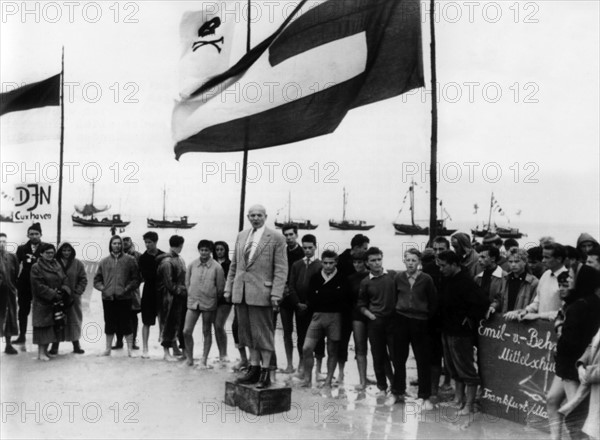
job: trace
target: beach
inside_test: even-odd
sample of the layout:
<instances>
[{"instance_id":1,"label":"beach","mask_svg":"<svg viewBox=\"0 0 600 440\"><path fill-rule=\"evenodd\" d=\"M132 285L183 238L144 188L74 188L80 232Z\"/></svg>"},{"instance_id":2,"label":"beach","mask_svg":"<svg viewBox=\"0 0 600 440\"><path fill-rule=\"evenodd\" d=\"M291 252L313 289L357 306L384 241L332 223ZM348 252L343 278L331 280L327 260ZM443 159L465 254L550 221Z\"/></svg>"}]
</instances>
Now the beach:
<instances>
[{"instance_id":1,"label":"beach","mask_svg":"<svg viewBox=\"0 0 600 440\"><path fill-rule=\"evenodd\" d=\"M544 432L479 412L472 416L457 417L456 410L442 403L432 411L421 411L418 403L413 400L390 407L384 405L384 398L375 398L377 388L372 384L362 395L353 389L358 381L352 343L344 384L336 384L330 389L318 388L318 381L311 390L292 385L291 410L275 415L255 416L224 404L225 382L236 377L230 368L237 355L228 323L228 351L231 361L224 369L216 362L217 350L214 342L208 362L215 368L208 370L187 367L183 362L167 362L162 359L162 349L157 340L158 327L152 327L150 335L150 359L141 359L139 350L134 352L138 357L128 359L126 350L113 350L110 357L99 356L104 348L102 308L99 292L94 292L84 316L82 346L86 352L82 355L73 354L71 343L62 343L57 357L48 362L36 361L37 347L31 344L31 332L26 346L16 346L20 351L17 356L1 355L2 420L0 436L4 439L63 438L115 438L124 439L147 438L155 439L216 438L276 439L291 438L450 439L499 439L512 438L543 439L548 437ZM280 368L284 358L281 327L276 331L276 346ZM200 353L202 337L200 325L194 331L196 358ZM412 355L406 368L408 380L416 379L416 368ZM279 385L290 384L290 375L277 373L277 381ZM408 392L416 396L416 387L410 386ZM373 378L370 356L368 376Z\"/></svg>"}]
</instances>

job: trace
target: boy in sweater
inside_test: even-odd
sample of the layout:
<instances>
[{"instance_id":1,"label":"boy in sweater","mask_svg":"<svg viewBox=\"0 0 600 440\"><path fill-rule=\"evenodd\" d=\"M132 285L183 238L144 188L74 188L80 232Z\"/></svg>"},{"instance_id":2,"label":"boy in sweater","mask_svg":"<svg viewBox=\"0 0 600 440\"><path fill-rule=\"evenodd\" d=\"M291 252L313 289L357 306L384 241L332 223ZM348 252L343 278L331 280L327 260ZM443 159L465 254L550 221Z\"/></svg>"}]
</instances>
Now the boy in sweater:
<instances>
[{"instance_id":1,"label":"boy in sweater","mask_svg":"<svg viewBox=\"0 0 600 440\"><path fill-rule=\"evenodd\" d=\"M404 255L404 263L406 267L406 271L398 273L394 279L397 295L394 324L394 354L397 373L399 380L399 388L387 398L386 404L391 406L403 397L406 391L406 363L411 345L416 360L419 386L418 398L423 400L422 409L427 410L433 409L433 404L429 401L431 394L431 374L430 355L431 347L429 331L429 321L436 315L438 302L437 291L432 278L419 270L421 259L421 253L416 249L412 248L407 250Z\"/></svg>"},{"instance_id":2,"label":"boy in sweater","mask_svg":"<svg viewBox=\"0 0 600 440\"><path fill-rule=\"evenodd\" d=\"M394 278L396 274L392 271L388 271L383 268L383 253L379 248L371 247L366 251L367 263L370 274L362 280L360 287L357 308L369 319L368 326L368 336L371 347L375 374L379 391L378 396L383 398L386 394L387 386L385 367L388 352L393 354L393 346L394 342L393 335L395 315L395 310L397 299ZM392 386L392 393L398 395L403 388L397 366L395 361L392 357L394 368L394 378Z\"/></svg>"},{"instance_id":3,"label":"boy in sweater","mask_svg":"<svg viewBox=\"0 0 600 440\"><path fill-rule=\"evenodd\" d=\"M304 380L303 387L312 387L313 352L318 342L323 336L327 336L327 375L323 387L331 387L333 375L337 364L338 345L341 337L341 312L348 297L344 293L345 280L336 269L338 254L331 250L325 250L321 255L322 270L312 276L309 283L308 298L308 305L313 311L313 316L308 328L303 348L304 370Z\"/></svg>"}]
</instances>

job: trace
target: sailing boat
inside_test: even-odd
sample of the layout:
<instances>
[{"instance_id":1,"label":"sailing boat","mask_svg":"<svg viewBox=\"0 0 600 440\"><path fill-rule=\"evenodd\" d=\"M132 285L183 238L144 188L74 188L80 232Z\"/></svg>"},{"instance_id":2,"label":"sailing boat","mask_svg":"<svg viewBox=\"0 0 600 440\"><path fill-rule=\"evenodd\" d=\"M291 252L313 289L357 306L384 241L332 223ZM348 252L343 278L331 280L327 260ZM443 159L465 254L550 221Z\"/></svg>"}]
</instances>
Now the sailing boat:
<instances>
[{"instance_id":1,"label":"sailing boat","mask_svg":"<svg viewBox=\"0 0 600 440\"><path fill-rule=\"evenodd\" d=\"M79 215L73 214L72 217L73 225L76 226L101 227L126 227L130 222L122 221L120 214L116 214L112 215L112 218L105 217L100 220L94 216L96 214L107 211L110 207L110 205L96 206L94 205L95 185L92 181L92 193L91 202L82 206L80 205L73 206Z\"/></svg>"},{"instance_id":2,"label":"sailing boat","mask_svg":"<svg viewBox=\"0 0 600 440\"><path fill-rule=\"evenodd\" d=\"M298 229L303 230L312 230L316 229L319 225L313 225L310 220L306 219L292 219L291 214L291 192L289 192L288 197L288 213L287 218L285 218L283 222L278 222L276 218L274 223L277 228L282 228L284 225L289 224L295 225Z\"/></svg>"},{"instance_id":3,"label":"sailing boat","mask_svg":"<svg viewBox=\"0 0 600 440\"><path fill-rule=\"evenodd\" d=\"M363 220L350 220L346 219L347 194L344 186L343 191L343 216L341 221L337 221L332 219L329 220L329 224L330 228L344 230L368 230L372 229L376 225L369 225Z\"/></svg>"},{"instance_id":4,"label":"sailing boat","mask_svg":"<svg viewBox=\"0 0 600 440\"><path fill-rule=\"evenodd\" d=\"M499 205L492 192L491 197L490 208L487 226L484 224L482 229L479 229L479 226L471 230L473 236L480 237L485 237L489 233L496 233L499 237L504 239L508 238L512 238L517 239L522 238L525 234L520 232L518 228L514 228L500 227L495 224L495 221L492 229L492 212L495 210L499 210L500 213L503 210L498 206Z\"/></svg>"},{"instance_id":5,"label":"sailing boat","mask_svg":"<svg viewBox=\"0 0 600 440\"><path fill-rule=\"evenodd\" d=\"M394 222L393 224L397 235L429 235L429 227L423 227L415 223L414 216L415 209L414 196L414 190L415 184L413 180L410 186L408 192L410 204L411 220L411 224L403 224ZM443 207L443 202L440 200L440 219L436 219L437 225L437 235L442 236L447 236L456 232L456 229L446 229L446 220L450 218L450 217ZM399 215L401 214L402 208L400 209ZM443 217L445 213L447 217Z\"/></svg>"},{"instance_id":6,"label":"sailing boat","mask_svg":"<svg viewBox=\"0 0 600 440\"><path fill-rule=\"evenodd\" d=\"M188 223L188 216L183 216L178 220L166 220L166 186L163 189L163 207L162 220L147 218L147 226L151 228L169 228L186 229L190 229L197 225L197 223Z\"/></svg>"}]
</instances>

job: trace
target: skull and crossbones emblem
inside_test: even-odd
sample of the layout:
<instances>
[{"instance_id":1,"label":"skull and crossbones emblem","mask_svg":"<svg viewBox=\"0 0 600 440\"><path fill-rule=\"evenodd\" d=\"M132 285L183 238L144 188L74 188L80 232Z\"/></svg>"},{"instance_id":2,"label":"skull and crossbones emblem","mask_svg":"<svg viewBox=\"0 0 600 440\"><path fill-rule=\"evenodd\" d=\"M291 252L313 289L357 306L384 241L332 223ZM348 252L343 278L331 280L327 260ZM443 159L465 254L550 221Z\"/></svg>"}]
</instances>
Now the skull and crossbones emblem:
<instances>
[{"instance_id":1,"label":"skull and crossbones emblem","mask_svg":"<svg viewBox=\"0 0 600 440\"><path fill-rule=\"evenodd\" d=\"M209 41L201 40L208 36L216 34L216 29L221 26L221 21L219 17L216 17L204 23L199 29L198 32L198 39L192 44L192 48L194 52L198 49L207 45L213 46L217 49L219 53L222 51L222 47L220 46L224 44L224 36L219 39Z\"/></svg>"}]
</instances>

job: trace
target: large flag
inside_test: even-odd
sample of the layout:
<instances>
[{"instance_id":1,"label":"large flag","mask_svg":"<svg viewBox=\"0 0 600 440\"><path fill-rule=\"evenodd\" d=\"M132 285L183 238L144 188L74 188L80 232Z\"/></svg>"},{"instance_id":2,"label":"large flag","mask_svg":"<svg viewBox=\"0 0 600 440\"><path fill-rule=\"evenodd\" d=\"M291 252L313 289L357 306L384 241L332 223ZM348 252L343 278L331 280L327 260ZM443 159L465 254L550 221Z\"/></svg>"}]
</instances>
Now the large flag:
<instances>
[{"instance_id":1,"label":"large flag","mask_svg":"<svg viewBox=\"0 0 600 440\"><path fill-rule=\"evenodd\" d=\"M3 145L24 143L58 138L60 134L60 123L57 109L60 104L60 73L42 81L29 84L0 94L0 141Z\"/></svg>"},{"instance_id":2,"label":"large flag","mask_svg":"<svg viewBox=\"0 0 600 440\"><path fill-rule=\"evenodd\" d=\"M354 108L398 95L424 85L423 78L419 0L325 0L312 9L302 12L303 1L297 9L298 14L221 75L218 71L205 75L196 92L180 89L181 100L176 103L172 120L176 157L191 151L218 152L257 149L290 143L330 133L336 129L348 111ZM201 51L214 55L214 46L204 45Z\"/></svg>"},{"instance_id":3,"label":"large flag","mask_svg":"<svg viewBox=\"0 0 600 440\"><path fill-rule=\"evenodd\" d=\"M59 101L60 95L60 74L58 74L42 81L26 85L10 91L0 94L0 116L10 112L29 110L49 106L57 106L61 103Z\"/></svg>"}]
</instances>

